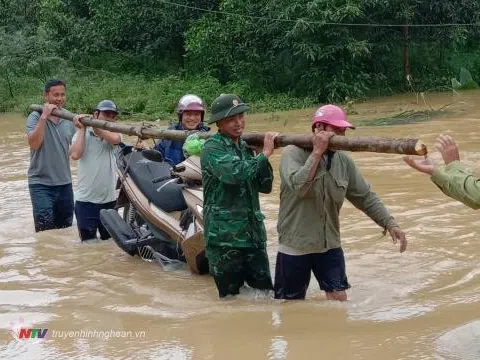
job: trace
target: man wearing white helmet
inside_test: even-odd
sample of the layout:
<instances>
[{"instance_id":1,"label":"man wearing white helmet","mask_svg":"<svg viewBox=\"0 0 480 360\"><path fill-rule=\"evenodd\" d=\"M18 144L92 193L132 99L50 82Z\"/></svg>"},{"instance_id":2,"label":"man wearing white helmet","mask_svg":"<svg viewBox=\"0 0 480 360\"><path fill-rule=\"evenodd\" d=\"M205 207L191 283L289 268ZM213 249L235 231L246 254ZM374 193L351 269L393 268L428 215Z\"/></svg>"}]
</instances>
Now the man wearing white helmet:
<instances>
[{"instance_id":1,"label":"man wearing white helmet","mask_svg":"<svg viewBox=\"0 0 480 360\"><path fill-rule=\"evenodd\" d=\"M78 120L89 115L80 114L75 116L74 121L77 130L70 148L70 158L78 161L78 169L77 173L78 181L75 205L75 214L80 237L82 241L97 238L97 229L103 241L111 237L101 223L99 215L101 209L109 209L114 208L117 199L115 188L116 182L114 152L115 148L121 141L120 134L97 128L87 128ZM93 115L95 119L115 122L119 111L115 103L110 100L103 100L96 107Z\"/></svg>"},{"instance_id":2,"label":"man wearing white helmet","mask_svg":"<svg viewBox=\"0 0 480 360\"><path fill-rule=\"evenodd\" d=\"M169 127L168 130L194 130L207 132L211 129L203 124L205 110L203 102L201 98L192 94L187 94L180 99L177 107L178 123ZM183 141L163 139L156 145L155 149L161 152L167 162L173 165L175 165L185 160L182 147L184 143Z\"/></svg>"},{"instance_id":3,"label":"man wearing white helmet","mask_svg":"<svg viewBox=\"0 0 480 360\"><path fill-rule=\"evenodd\" d=\"M345 198L362 211L386 231L390 233L394 243L400 242L400 252L405 251L407 244L405 235L378 196L374 193L349 156L342 151L332 151L328 149L329 139L333 136L344 136L347 129L354 129L353 125L347 121L346 115L342 109L333 105L326 105L317 109L312 122L313 141L313 150L307 150L294 146L287 146L282 153L280 168L281 183L280 204L277 228L279 235L279 241L274 284L276 298L289 300L305 298L312 270L318 282L321 290L325 291L329 300L347 301L346 289L350 287L346 274L344 254L340 243L339 213Z\"/></svg>"}]
</instances>

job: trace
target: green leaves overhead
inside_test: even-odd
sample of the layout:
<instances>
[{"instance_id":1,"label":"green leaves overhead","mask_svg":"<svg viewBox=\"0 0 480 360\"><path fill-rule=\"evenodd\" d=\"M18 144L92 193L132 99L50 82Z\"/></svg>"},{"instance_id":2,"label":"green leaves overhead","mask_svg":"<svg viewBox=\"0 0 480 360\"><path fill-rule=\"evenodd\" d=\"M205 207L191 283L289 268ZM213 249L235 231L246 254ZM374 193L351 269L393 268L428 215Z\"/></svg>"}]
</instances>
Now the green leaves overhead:
<instances>
[{"instance_id":1,"label":"green leaves overhead","mask_svg":"<svg viewBox=\"0 0 480 360\"><path fill-rule=\"evenodd\" d=\"M10 96L15 94L15 77L22 73L42 79L62 71L65 66L113 72L117 74L138 74L153 78L172 74L186 78L208 74L222 85L233 84L241 91L253 93L286 94L297 97L314 97L318 102L343 100L406 90L422 91L447 85L461 67L468 68L477 78L480 71L480 27L468 26L440 27L419 27L407 26L414 24L480 23L480 2L476 0L308 0L7 0L0 0L0 47L0 80L8 87ZM370 24L393 24L406 26L389 27L364 26ZM466 86L461 79L454 86Z\"/></svg>"}]
</instances>

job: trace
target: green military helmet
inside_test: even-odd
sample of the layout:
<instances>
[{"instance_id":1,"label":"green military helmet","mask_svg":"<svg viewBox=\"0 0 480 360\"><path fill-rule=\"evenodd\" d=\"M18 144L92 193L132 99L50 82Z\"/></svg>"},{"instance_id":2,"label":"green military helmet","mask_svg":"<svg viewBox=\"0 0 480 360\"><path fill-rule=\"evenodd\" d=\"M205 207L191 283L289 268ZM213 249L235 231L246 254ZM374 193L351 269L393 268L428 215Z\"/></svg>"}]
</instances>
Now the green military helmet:
<instances>
[{"instance_id":1,"label":"green military helmet","mask_svg":"<svg viewBox=\"0 0 480 360\"><path fill-rule=\"evenodd\" d=\"M208 119L208 124L216 123L218 121L227 117L239 114L245 112L249 110L249 106L243 102L241 98L236 95L232 94L222 94L213 101L211 109L212 114L209 120Z\"/></svg>"}]
</instances>

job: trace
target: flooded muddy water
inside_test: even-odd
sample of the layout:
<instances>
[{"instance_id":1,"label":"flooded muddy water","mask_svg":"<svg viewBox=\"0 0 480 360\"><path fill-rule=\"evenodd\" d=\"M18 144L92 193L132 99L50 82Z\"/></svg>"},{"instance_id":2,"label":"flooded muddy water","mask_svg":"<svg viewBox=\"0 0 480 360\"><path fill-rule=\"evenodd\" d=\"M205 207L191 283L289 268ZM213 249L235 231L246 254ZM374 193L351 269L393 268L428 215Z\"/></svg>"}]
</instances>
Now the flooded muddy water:
<instances>
[{"instance_id":1,"label":"flooded muddy water","mask_svg":"<svg viewBox=\"0 0 480 360\"><path fill-rule=\"evenodd\" d=\"M2 114L0 121L0 359L131 359L311 359L320 358L343 359L480 359L480 221L477 212L443 195L426 175L416 172L403 163L401 155L365 153L351 153L359 168L390 209L407 235L410 247L402 254L371 220L347 202L342 210L341 221L342 241L346 256L347 271L352 288L348 291L349 301L345 303L327 302L315 281L311 282L307 300L298 302L277 302L246 290L235 299L219 300L212 277L191 275L187 270L164 271L158 266L126 255L112 241L81 243L75 227L38 233L34 232L26 175L29 161L29 152L25 136L25 120L22 116ZM470 169L480 174L480 92L470 92L462 95L434 94L427 97L428 105L436 108L449 103L446 115L421 123L378 127L366 126L358 128L350 134L398 137L420 137L433 152L435 138L441 133L453 135L459 145L461 158ZM285 113L247 116L247 130L305 133L309 131L313 109ZM414 95L378 99L356 105L357 114L350 119L360 125L362 119L391 115L407 109L425 108L425 102L418 106ZM276 176L273 193L261 197L262 209L267 217L268 251L273 272L277 246L276 223L279 199L278 161L282 150L276 150L272 160ZM48 329L45 339L16 340L12 331L18 327ZM433 159L440 163L439 153L432 153Z\"/></svg>"}]
</instances>

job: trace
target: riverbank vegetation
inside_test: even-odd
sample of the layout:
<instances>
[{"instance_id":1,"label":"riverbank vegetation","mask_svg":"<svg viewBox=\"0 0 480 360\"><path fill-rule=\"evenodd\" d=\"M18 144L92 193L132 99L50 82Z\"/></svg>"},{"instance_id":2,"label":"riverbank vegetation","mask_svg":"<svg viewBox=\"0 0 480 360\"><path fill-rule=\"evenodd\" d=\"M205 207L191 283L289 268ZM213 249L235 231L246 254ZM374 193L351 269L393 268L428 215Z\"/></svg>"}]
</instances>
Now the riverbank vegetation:
<instances>
[{"instance_id":1,"label":"riverbank vegetation","mask_svg":"<svg viewBox=\"0 0 480 360\"><path fill-rule=\"evenodd\" d=\"M469 0L445 0L434 2L423 0L300 0L296 1L286 0L171 0L1 0L0 13L0 112L25 111L28 104L41 102L42 85L47 79L55 77L65 79L68 85L68 108L74 111L88 112L95 103L104 98L113 98L130 117L138 115L152 119L172 119L177 99L186 92L198 93L209 104L221 92L235 92L252 104L254 111L272 111L306 107L325 102L345 103L369 97L409 91L420 93L432 90L450 90L462 68L468 69L474 81L480 79L480 26L480 2ZM415 26L413 25L458 24L454 26Z\"/></svg>"}]
</instances>

